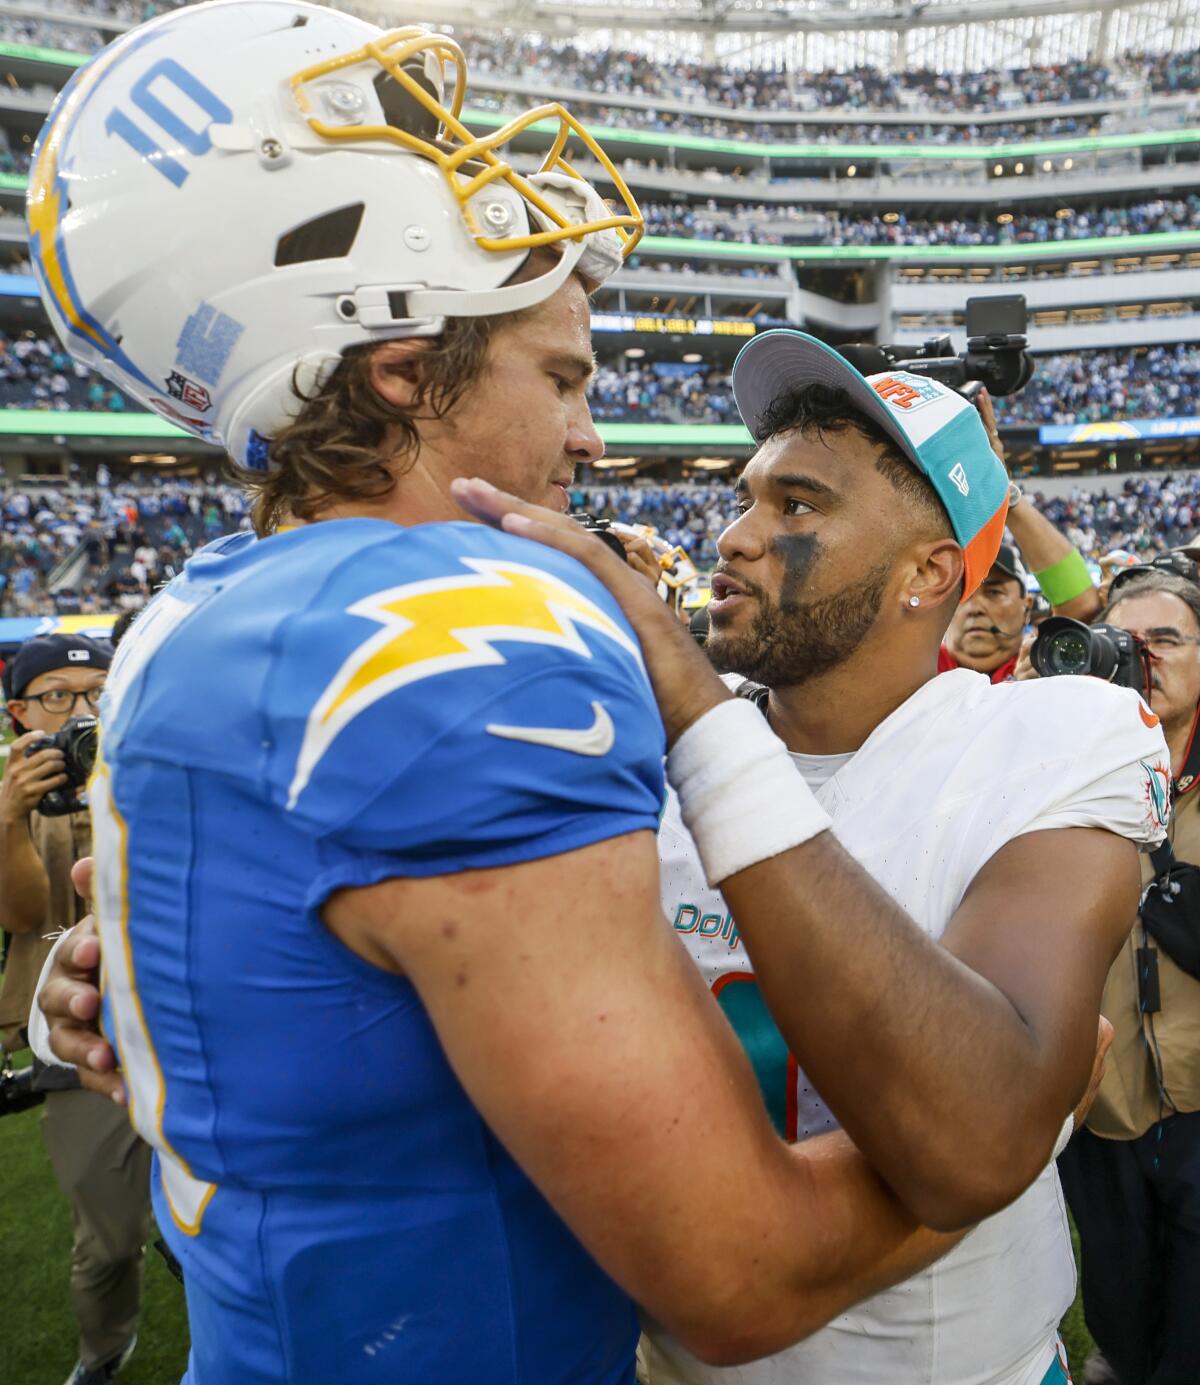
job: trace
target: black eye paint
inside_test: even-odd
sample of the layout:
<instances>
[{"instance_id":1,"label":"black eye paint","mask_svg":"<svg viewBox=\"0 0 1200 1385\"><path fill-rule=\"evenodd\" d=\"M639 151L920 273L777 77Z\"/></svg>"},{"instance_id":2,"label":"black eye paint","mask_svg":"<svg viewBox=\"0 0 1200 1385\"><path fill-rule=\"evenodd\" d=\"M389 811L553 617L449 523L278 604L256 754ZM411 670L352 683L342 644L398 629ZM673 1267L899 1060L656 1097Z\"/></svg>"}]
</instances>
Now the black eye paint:
<instances>
[{"instance_id":1,"label":"black eye paint","mask_svg":"<svg viewBox=\"0 0 1200 1385\"><path fill-rule=\"evenodd\" d=\"M823 546L817 537L811 534L779 535L771 541L772 550L783 560L784 574L779 600L781 608L786 609L796 604L801 598L802 592L814 564L824 551Z\"/></svg>"}]
</instances>

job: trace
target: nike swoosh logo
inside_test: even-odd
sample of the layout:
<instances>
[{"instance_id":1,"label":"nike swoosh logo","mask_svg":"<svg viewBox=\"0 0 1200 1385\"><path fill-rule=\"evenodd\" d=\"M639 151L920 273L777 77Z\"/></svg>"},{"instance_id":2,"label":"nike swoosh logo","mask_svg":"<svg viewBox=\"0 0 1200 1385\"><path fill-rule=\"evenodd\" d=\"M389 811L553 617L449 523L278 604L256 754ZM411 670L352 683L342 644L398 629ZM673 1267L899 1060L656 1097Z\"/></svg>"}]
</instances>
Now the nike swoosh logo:
<instances>
[{"instance_id":1,"label":"nike swoosh logo","mask_svg":"<svg viewBox=\"0 0 1200 1385\"><path fill-rule=\"evenodd\" d=\"M1139 699L1139 714L1143 723L1146 727L1151 729L1159 725L1160 721L1159 717L1151 711L1146 708L1143 702Z\"/></svg>"},{"instance_id":2,"label":"nike swoosh logo","mask_svg":"<svg viewBox=\"0 0 1200 1385\"><path fill-rule=\"evenodd\" d=\"M591 705L595 719L591 727L580 730L552 727L526 727L489 724L486 728L487 733L498 737L561 750L591 757L602 757L611 750L615 742L615 729L611 716L601 702L593 701Z\"/></svg>"}]
</instances>

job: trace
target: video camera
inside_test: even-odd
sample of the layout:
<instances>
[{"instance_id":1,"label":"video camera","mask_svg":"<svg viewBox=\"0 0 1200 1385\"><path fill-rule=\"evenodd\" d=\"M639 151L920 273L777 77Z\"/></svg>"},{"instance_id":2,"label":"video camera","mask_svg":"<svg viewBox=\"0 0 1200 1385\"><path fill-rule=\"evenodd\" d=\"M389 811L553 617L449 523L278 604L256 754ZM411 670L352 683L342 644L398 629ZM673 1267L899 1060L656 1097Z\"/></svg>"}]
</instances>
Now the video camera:
<instances>
[{"instance_id":1,"label":"video camera","mask_svg":"<svg viewBox=\"0 0 1200 1385\"><path fill-rule=\"evenodd\" d=\"M63 753L64 761L63 771L67 776L68 782L46 793L36 807L43 816L62 816L79 811L86 805L81 801L77 791L88 781L94 767L98 743L98 720L94 715L72 717L55 735L47 735L29 745L25 752L27 757L48 749L58 749Z\"/></svg>"},{"instance_id":2,"label":"video camera","mask_svg":"<svg viewBox=\"0 0 1200 1385\"><path fill-rule=\"evenodd\" d=\"M967 298L966 305L967 351L955 353L949 335L931 337L919 349L904 345L851 344L835 349L865 376L896 369L931 377L971 399L985 386L992 396L1010 395L1022 389L1033 373L1034 365L1027 352L1027 313L1025 295L1011 294Z\"/></svg>"},{"instance_id":3,"label":"video camera","mask_svg":"<svg viewBox=\"0 0 1200 1385\"><path fill-rule=\"evenodd\" d=\"M1048 618L1041 625L1030 652L1032 666L1040 676L1090 675L1139 692L1148 703L1151 691L1149 652L1144 642L1134 634L1118 627L1106 624L1090 625L1062 616Z\"/></svg>"}]
</instances>

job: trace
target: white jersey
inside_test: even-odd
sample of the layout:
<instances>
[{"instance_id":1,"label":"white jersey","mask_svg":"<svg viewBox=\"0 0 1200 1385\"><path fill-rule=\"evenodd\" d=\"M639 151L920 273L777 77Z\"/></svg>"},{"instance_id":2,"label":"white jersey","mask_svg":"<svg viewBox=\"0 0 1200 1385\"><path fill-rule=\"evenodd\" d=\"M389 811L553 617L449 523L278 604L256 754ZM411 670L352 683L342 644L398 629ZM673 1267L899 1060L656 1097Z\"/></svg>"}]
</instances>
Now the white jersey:
<instances>
[{"instance_id":1,"label":"white jersey","mask_svg":"<svg viewBox=\"0 0 1200 1385\"><path fill-rule=\"evenodd\" d=\"M1135 693L1090 679L1058 678L994 685L977 673L960 669L933 678L881 724L858 751L815 791L841 843L927 933L940 937L980 868L1006 843L1029 831L1080 826L1108 829L1149 848L1164 836L1170 781L1169 758L1158 722ZM940 1261L904 1283L856 1307L804 1342L774 1357L743 1368L704 1367L661 1331L649 1328L650 1385L1039 1385L1053 1361L1057 1326L1074 1295L1074 1263L1058 1176L1053 1163L1013 1205L982 1223ZM735 925L719 892L710 889L672 794L659 837L664 910L751 1056L772 1118L788 1139L802 1139L836 1127L836 1121L790 1057L761 999Z\"/></svg>"}]
</instances>

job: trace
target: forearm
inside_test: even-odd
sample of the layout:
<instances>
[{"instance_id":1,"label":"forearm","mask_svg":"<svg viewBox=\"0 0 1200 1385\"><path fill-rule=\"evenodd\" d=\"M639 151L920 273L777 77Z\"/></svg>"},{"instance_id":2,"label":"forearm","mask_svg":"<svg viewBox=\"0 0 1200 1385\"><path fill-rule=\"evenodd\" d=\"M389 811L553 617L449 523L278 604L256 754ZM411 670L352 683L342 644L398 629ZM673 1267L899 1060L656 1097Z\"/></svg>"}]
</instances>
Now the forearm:
<instances>
[{"instance_id":1,"label":"forearm","mask_svg":"<svg viewBox=\"0 0 1200 1385\"><path fill-rule=\"evenodd\" d=\"M822 1209L821 1230L825 1242L821 1248L822 1276L805 1284L806 1292L824 1301L831 1318L849 1306L915 1274L949 1251L966 1233L966 1229L944 1234L919 1225L844 1131L836 1131L791 1146L792 1155L808 1164L816 1185L815 1204Z\"/></svg>"},{"instance_id":2,"label":"forearm","mask_svg":"<svg viewBox=\"0 0 1200 1385\"><path fill-rule=\"evenodd\" d=\"M32 932L43 925L49 905L49 885L45 870L33 844L27 818L16 822L0 821L0 927L13 934Z\"/></svg>"},{"instance_id":3,"label":"forearm","mask_svg":"<svg viewBox=\"0 0 1200 1385\"><path fill-rule=\"evenodd\" d=\"M1007 525L1020 550L1027 567L1037 574L1052 568L1077 551L1064 534L1025 498L1008 512ZM1099 593L1093 584L1069 599L1056 601L1051 597L1056 613L1087 621L1094 619L1101 609Z\"/></svg>"},{"instance_id":4,"label":"forearm","mask_svg":"<svg viewBox=\"0 0 1200 1385\"><path fill-rule=\"evenodd\" d=\"M789 1152L797 1163L803 1164L812 1188L811 1205L820 1209L820 1217L809 1225L809 1243L800 1270L789 1275L782 1292L775 1296L779 1320L780 1347L795 1338L794 1320L788 1321L788 1311L801 1316L809 1333L835 1318L849 1307L915 1275L950 1250L967 1232L939 1233L918 1224L843 1132L835 1132L794 1145Z\"/></svg>"},{"instance_id":5,"label":"forearm","mask_svg":"<svg viewBox=\"0 0 1200 1385\"><path fill-rule=\"evenodd\" d=\"M728 878L722 887L768 1005L791 1051L858 1147L917 1218L944 1229L965 1225L1001 1207L1047 1160L1064 1112L1042 1111L1039 1085L1030 1080L1041 1059L1034 1035L1003 993L920 931L909 916L878 886L828 832L803 845Z\"/></svg>"}]
</instances>

